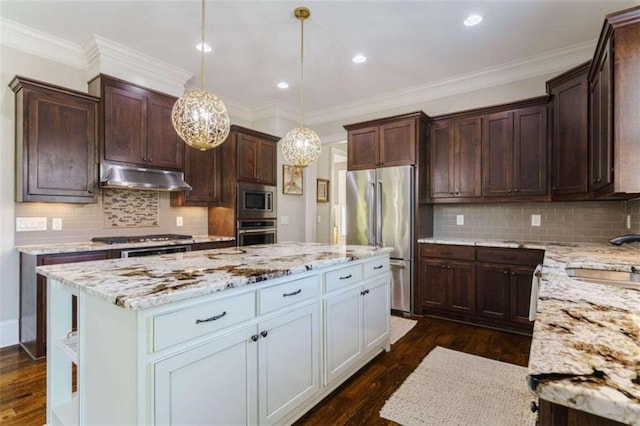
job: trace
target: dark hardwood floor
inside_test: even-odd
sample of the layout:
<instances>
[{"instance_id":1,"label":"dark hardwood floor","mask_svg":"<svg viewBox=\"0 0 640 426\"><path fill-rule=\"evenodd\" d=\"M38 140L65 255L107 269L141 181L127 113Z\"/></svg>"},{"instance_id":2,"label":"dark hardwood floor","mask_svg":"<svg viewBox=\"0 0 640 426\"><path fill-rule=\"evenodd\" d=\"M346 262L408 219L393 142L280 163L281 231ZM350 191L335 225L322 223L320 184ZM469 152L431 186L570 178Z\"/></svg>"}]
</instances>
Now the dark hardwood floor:
<instances>
[{"instance_id":1,"label":"dark hardwood floor","mask_svg":"<svg viewBox=\"0 0 640 426\"><path fill-rule=\"evenodd\" d=\"M382 353L298 421L295 425L387 425L395 423L380 418L379 413L384 403L433 348L440 346L523 366L527 365L530 346L530 337L487 329L443 320L428 318L417 318L419 323L410 332L394 345L389 353ZM0 423L4 425L29 425L40 426L45 423L46 385L46 360L34 361L17 346L0 349Z\"/></svg>"}]
</instances>

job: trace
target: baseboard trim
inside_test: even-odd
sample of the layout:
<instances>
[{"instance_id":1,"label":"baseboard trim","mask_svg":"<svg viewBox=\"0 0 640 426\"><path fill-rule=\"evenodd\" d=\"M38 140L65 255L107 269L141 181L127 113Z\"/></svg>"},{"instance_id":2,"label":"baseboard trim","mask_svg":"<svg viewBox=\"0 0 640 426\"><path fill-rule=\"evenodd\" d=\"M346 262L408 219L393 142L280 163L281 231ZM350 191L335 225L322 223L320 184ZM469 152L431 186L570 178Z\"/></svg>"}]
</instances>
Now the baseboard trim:
<instances>
[{"instance_id":1,"label":"baseboard trim","mask_svg":"<svg viewBox=\"0 0 640 426\"><path fill-rule=\"evenodd\" d=\"M18 320L16 319L10 320L0 321L0 347L5 347L14 345L18 344Z\"/></svg>"}]
</instances>

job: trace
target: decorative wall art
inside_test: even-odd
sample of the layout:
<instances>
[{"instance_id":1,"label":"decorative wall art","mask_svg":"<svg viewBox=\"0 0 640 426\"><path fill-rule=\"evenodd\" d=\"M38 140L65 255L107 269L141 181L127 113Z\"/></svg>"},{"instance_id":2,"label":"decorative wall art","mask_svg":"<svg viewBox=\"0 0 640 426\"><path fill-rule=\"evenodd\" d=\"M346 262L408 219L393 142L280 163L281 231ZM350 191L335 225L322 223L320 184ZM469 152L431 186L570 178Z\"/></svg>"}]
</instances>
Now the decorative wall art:
<instances>
[{"instance_id":1,"label":"decorative wall art","mask_svg":"<svg viewBox=\"0 0 640 426\"><path fill-rule=\"evenodd\" d=\"M283 165L283 194L294 195L303 195L303 168L298 167L289 165Z\"/></svg>"},{"instance_id":2,"label":"decorative wall art","mask_svg":"<svg viewBox=\"0 0 640 426\"><path fill-rule=\"evenodd\" d=\"M104 228L149 227L155 227L159 226L159 191L134 190L103 189L103 206Z\"/></svg>"},{"instance_id":3,"label":"decorative wall art","mask_svg":"<svg viewBox=\"0 0 640 426\"><path fill-rule=\"evenodd\" d=\"M317 181L317 194L316 198L317 202L322 203L330 202L329 201L329 180L325 179L318 178Z\"/></svg>"}]
</instances>

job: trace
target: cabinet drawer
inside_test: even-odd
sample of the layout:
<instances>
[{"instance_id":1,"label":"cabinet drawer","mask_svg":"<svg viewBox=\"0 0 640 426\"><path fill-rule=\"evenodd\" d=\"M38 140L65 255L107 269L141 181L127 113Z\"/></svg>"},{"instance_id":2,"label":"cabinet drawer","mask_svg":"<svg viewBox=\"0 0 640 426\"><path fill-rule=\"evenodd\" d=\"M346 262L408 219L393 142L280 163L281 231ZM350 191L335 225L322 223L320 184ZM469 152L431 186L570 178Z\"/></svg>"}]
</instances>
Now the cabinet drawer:
<instances>
[{"instance_id":1,"label":"cabinet drawer","mask_svg":"<svg viewBox=\"0 0 640 426\"><path fill-rule=\"evenodd\" d=\"M540 250L522 249L492 248L477 247L477 258L479 262L501 263L519 265L535 266L543 261L544 251Z\"/></svg>"},{"instance_id":2,"label":"cabinet drawer","mask_svg":"<svg viewBox=\"0 0 640 426\"><path fill-rule=\"evenodd\" d=\"M467 260L475 260L475 247L471 246L445 245L435 244L422 244L420 247L420 256L424 257L452 259Z\"/></svg>"},{"instance_id":3,"label":"cabinet drawer","mask_svg":"<svg viewBox=\"0 0 640 426\"><path fill-rule=\"evenodd\" d=\"M389 271L389 257L368 261L364 263L364 274L365 278L375 276Z\"/></svg>"},{"instance_id":4,"label":"cabinet drawer","mask_svg":"<svg viewBox=\"0 0 640 426\"><path fill-rule=\"evenodd\" d=\"M319 292L318 277L314 276L306 278L288 282L265 289L259 290L259 307L260 315L318 296Z\"/></svg>"},{"instance_id":5,"label":"cabinet drawer","mask_svg":"<svg viewBox=\"0 0 640 426\"><path fill-rule=\"evenodd\" d=\"M349 266L325 273L325 292L329 292L349 285L357 282L362 279L362 264Z\"/></svg>"},{"instance_id":6,"label":"cabinet drawer","mask_svg":"<svg viewBox=\"0 0 640 426\"><path fill-rule=\"evenodd\" d=\"M204 335L255 317L255 292L250 292L218 300L211 301L177 311L153 317L153 350L157 351L188 340Z\"/></svg>"}]
</instances>

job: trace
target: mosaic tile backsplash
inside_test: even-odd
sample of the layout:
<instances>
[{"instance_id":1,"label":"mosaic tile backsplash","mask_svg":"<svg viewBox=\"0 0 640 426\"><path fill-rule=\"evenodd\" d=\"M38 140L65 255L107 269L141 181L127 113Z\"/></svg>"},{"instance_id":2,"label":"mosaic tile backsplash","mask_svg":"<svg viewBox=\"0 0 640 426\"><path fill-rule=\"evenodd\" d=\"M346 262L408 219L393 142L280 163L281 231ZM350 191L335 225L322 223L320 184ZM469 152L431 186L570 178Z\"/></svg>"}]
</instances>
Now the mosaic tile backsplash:
<instances>
[{"instance_id":1,"label":"mosaic tile backsplash","mask_svg":"<svg viewBox=\"0 0 640 426\"><path fill-rule=\"evenodd\" d=\"M109 228L144 227L155 227L159 226L159 191L131 190L106 189L103 192L103 210L104 226Z\"/></svg>"}]
</instances>

